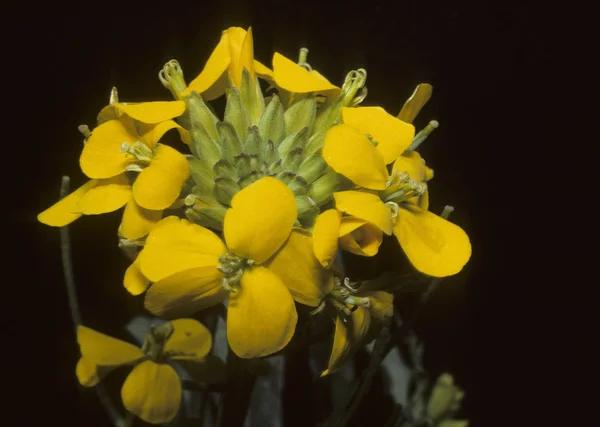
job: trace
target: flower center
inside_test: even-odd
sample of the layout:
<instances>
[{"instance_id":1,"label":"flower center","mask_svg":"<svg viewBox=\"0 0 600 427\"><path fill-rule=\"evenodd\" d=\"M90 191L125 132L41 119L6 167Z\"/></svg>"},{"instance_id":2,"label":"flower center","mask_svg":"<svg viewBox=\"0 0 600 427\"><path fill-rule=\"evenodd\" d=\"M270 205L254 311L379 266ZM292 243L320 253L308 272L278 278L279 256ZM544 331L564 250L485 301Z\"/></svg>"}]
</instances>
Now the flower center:
<instances>
[{"instance_id":1,"label":"flower center","mask_svg":"<svg viewBox=\"0 0 600 427\"><path fill-rule=\"evenodd\" d=\"M391 178L389 186L386 190L380 192L380 195L384 202L391 202L400 203L414 197L423 195L427 189L427 184L424 182L419 182L411 178L407 172L395 173Z\"/></svg>"},{"instance_id":2,"label":"flower center","mask_svg":"<svg viewBox=\"0 0 600 427\"><path fill-rule=\"evenodd\" d=\"M222 281L223 288L230 292L236 292L239 288L239 283L242 277L244 271L254 265L254 260L242 257L230 252L228 252L220 257L219 258L219 264L217 267L225 276Z\"/></svg>"},{"instance_id":3,"label":"flower center","mask_svg":"<svg viewBox=\"0 0 600 427\"><path fill-rule=\"evenodd\" d=\"M123 153L129 154L135 157L141 165L140 164L134 165L130 165L127 170L141 171L142 166L146 166L149 165L154 155L151 149L146 145L140 141L137 141L133 144L125 142L121 145L120 150Z\"/></svg>"},{"instance_id":4,"label":"flower center","mask_svg":"<svg viewBox=\"0 0 600 427\"><path fill-rule=\"evenodd\" d=\"M157 363L166 363L166 354L164 350L167 341L174 331L172 324L168 322L161 325L151 325L149 334L147 336L143 346L142 351L153 361Z\"/></svg>"},{"instance_id":5,"label":"flower center","mask_svg":"<svg viewBox=\"0 0 600 427\"><path fill-rule=\"evenodd\" d=\"M341 313L344 317L348 317L359 307L363 307L367 308L370 307L370 302L369 298L356 296L357 290L356 288L357 282L351 282L347 276L342 281L337 275L334 279L334 285L333 289L329 294L327 299L329 303ZM321 311L318 307L315 312Z\"/></svg>"}]
</instances>

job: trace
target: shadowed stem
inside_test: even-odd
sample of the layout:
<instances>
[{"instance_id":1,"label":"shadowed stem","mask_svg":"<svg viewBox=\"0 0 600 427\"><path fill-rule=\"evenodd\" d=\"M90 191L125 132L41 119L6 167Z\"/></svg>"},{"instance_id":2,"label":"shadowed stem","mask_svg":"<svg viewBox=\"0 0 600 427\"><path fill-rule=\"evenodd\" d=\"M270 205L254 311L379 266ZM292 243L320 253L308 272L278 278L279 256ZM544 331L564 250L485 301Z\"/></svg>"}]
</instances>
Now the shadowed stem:
<instances>
[{"instance_id":1,"label":"shadowed stem","mask_svg":"<svg viewBox=\"0 0 600 427\"><path fill-rule=\"evenodd\" d=\"M68 303L76 335L77 333L77 328L81 323L81 313L79 308L73 270L71 247L68 226L64 226L60 228L61 253L62 263L65 282L67 290L68 299ZM96 392L101 404L115 427L124 427L131 426L132 419L128 418L124 419L112 401L104 386L101 383L95 386ZM68 195L70 188L70 178L63 175L61 184L59 201Z\"/></svg>"},{"instance_id":2,"label":"shadowed stem","mask_svg":"<svg viewBox=\"0 0 600 427\"><path fill-rule=\"evenodd\" d=\"M229 348L228 350L227 363L228 377L225 392L220 403L217 426L222 427L243 427L249 408L256 377L248 372L246 360L239 357Z\"/></svg>"}]
</instances>

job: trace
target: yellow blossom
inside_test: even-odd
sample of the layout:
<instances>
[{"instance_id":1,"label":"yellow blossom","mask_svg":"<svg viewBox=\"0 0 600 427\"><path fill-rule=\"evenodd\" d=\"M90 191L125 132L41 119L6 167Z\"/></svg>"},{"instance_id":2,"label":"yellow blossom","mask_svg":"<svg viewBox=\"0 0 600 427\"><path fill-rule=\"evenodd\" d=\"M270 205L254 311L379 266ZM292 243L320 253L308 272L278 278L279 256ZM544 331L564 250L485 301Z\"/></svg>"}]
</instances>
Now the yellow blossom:
<instances>
[{"instance_id":1,"label":"yellow blossom","mask_svg":"<svg viewBox=\"0 0 600 427\"><path fill-rule=\"evenodd\" d=\"M244 67L249 73L252 81L258 76L267 78L272 75L272 71L262 64L254 59L253 40L251 27L247 31L238 27L230 27L222 33L221 39L207 61L203 70L189 85L187 89L183 92L183 96L187 96L193 91L200 93L206 100L211 100L222 95L228 86L233 86L240 89L242 85L242 76Z\"/></svg>"},{"instance_id":2,"label":"yellow blossom","mask_svg":"<svg viewBox=\"0 0 600 427\"><path fill-rule=\"evenodd\" d=\"M329 299L337 310L335 316L335 329L332 348L327 369L321 373L322 377L338 370L350 359L359 348L366 344L373 334L382 324L384 318L393 315L393 295L383 291L362 292L354 290L347 278L343 283L337 277L333 279L336 283L333 290L329 295Z\"/></svg>"},{"instance_id":3,"label":"yellow blossom","mask_svg":"<svg viewBox=\"0 0 600 427\"><path fill-rule=\"evenodd\" d=\"M283 263L274 260L273 256L294 259L294 254L307 252L304 248L311 245L292 230L298 214L292 190L272 177L265 177L244 188L233 197L224 219L224 238L226 245L211 230L175 217L164 218L151 232L140 255L142 274L154 283L145 296L145 307L153 313L164 317L194 312L228 299L227 334L230 347L239 357L252 358L265 356L282 349L293 336L297 320L297 315L292 295L307 295L297 300L308 302L318 298L314 280L319 275L311 269L320 267L314 258L307 258L308 265L303 265L301 258L286 277L285 282L276 273Z\"/></svg>"},{"instance_id":4,"label":"yellow blossom","mask_svg":"<svg viewBox=\"0 0 600 427\"><path fill-rule=\"evenodd\" d=\"M121 396L126 409L148 423L158 424L168 422L176 416L181 402L181 380L170 362L180 360L203 363L212 346L212 338L209 331L197 321L192 319L177 319L165 324L152 328L144 346L140 348L128 343L103 334L81 325L77 328L77 336L82 356L77 364L76 371L79 382L86 387L95 386L112 370L125 365L134 366L121 388Z\"/></svg>"},{"instance_id":5,"label":"yellow blossom","mask_svg":"<svg viewBox=\"0 0 600 427\"><path fill-rule=\"evenodd\" d=\"M383 236L382 231L374 225L360 218L349 216L342 216L341 212L335 209L330 209L318 215L313 228L313 247L315 255L324 268L330 268L333 264L339 247L344 250L362 256L372 256L376 255L382 242Z\"/></svg>"},{"instance_id":6,"label":"yellow blossom","mask_svg":"<svg viewBox=\"0 0 600 427\"><path fill-rule=\"evenodd\" d=\"M278 86L290 92L297 93L307 93L311 92L336 94L340 92L340 88L332 84L323 76L317 71L308 67L297 64L279 53L275 52L272 60L273 66L273 79Z\"/></svg>"},{"instance_id":7,"label":"yellow blossom","mask_svg":"<svg viewBox=\"0 0 600 427\"><path fill-rule=\"evenodd\" d=\"M157 143L169 129L178 129L179 125L170 120L151 125L135 121L125 114L116 120L109 120L95 128L84 147L80 159L81 169L89 178L100 179L110 178L128 171L140 172L133 185L133 196L137 204L146 209L161 210L168 208L178 197L182 186L189 175L189 169L187 161L183 155L171 147Z\"/></svg>"},{"instance_id":8,"label":"yellow blossom","mask_svg":"<svg viewBox=\"0 0 600 427\"><path fill-rule=\"evenodd\" d=\"M377 226L386 234L394 234L409 260L417 270L425 274L436 277L444 277L458 273L470 258L471 246L468 236L460 227L432 213L427 210L426 186L424 182L433 173L427 170L421 158L416 153L399 157L394 164L391 186L378 195L371 192L356 190L337 192L334 196L337 209L347 214L360 218Z\"/></svg>"}]
</instances>

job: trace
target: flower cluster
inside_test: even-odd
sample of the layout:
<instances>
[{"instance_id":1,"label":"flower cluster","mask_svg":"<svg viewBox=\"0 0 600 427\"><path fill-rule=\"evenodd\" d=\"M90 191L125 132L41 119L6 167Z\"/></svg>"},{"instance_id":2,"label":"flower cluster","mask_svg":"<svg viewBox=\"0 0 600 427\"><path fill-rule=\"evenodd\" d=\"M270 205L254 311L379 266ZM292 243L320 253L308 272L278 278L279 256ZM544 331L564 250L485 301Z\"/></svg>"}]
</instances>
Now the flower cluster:
<instances>
[{"instance_id":1,"label":"flower cluster","mask_svg":"<svg viewBox=\"0 0 600 427\"><path fill-rule=\"evenodd\" d=\"M428 210L428 183L434 174L414 148L438 125L435 121L416 135L412 122L431 94L431 86L421 84L396 117L380 107L359 107L366 96L366 70L351 71L339 88L307 64L307 49L302 49L297 63L275 52L271 69L254 59L252 29L230 28L225 31L201 73L187 84L178 61L169 61L159 73L159 79L176 100L136 103L122 102L114 88L108 105L101 110L95 129L81 128L86 138L80 159L81 170L91 180L38 216L40 222L61 227L85 215L96 215L124 209L118 232L120 245L136 249L136 257L124 276L124 286L132 295L144 295L145 308L154 315L170 319L185 317L216 304L226 304L227 341L234 354L247 359L268 356L285 348L293 336L298 322L297 304L313 307L315 315L325 311L333 316L335 331L330 361L322 375L338 370L356 349L366 343L371 331L393 312L393 295L383 289L363 289L342 274L337 262L341 250L368 257L377 255L384 235L395 236L414 269L431 277L444 277L458 273L471 256L470 240L461 228ZM182 358L202 363L211 348L211 334L197 321L185 318L172 321L152 330L142 350L79 325L78 335L82 356L76 371L82 385L93 386L110 370L124 364L136 365L123 386L122 397L127 409L147 421L160 424L176 416L182 388L170 361ZM160 141L173 129L190 151L186 155ZM207 102L225 94L226 106L221 120Z\"/></svg>"}]
</instances>

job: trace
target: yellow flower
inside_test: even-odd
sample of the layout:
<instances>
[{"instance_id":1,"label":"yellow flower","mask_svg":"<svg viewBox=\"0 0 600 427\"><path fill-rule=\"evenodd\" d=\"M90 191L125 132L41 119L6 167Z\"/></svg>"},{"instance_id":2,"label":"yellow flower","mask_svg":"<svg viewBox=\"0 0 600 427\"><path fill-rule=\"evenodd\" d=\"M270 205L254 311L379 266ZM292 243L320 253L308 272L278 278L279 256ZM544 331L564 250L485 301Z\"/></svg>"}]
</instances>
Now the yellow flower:
<instances>
[{"instance_id":1,"label":"yellow flower","mask_svg":"<svg viewBox=\"0 0 600 427\"><path fill-rule=\"evenodd\" d=\"M176 217L165 218L151 231L140 255L141 271L153 283L145 296L145 307L156 315L171 316L194 312L223 301L228 297L227 334L230 347L239 357L252 358L265 356L282 349L293 336L297 320L293 296L299 301L318 306L319 291L314 289L320 272L313 270L320 266L310 251L312 244L300 231L293 231L297 210L294 195L286 185L271 177L265 177L244 188L233 197L224 219L224 239L227 246L210 230ZM291 265L285 260L297 260ZM283 270L282 279L277 275Z\"/></svg>"},{"instance_id":2,"label":"yellow flower","mask_svg":"<svg viewBox=\"0 0 600 427\"><path fill-rule=\"evenodd\" d=\"M130 365L135 366L122 385L121 395L125 408L148 423L158 424L168 422L176 416L181 402L181 380L169 362L179 360L202 363L211 349L212 341L210 333L202 324L192 319L178 319L157 327L152 328L142 349L133 345L100 333L81 325L77 328L77 336L82 356L77 364L76 371L79 382L86 387L95 386L111 371L121 366Z\"/></svg>"},{"instance_id":3,"label":"yellow flower","mask_svg":"<svg viewBox=\"0 0 600 427\"><path fill-rule=\"evenodd\" d=\"M376 255L383 238L383 233L379 228L368 222L359 218L350 216L342 216L341 212L335 209L330 209L318 215L313 228L313 247L315 255L324 268L330 268L333 264L339 247L349 252L363 256L372 256Z\"/></svg>"},{"instance_id":4,"label":"yellow flower","mask_svg":"<svg viewBox=\"0 0 600 427\"><path fill-rule=\"evenodd\" d=\"M148 124L136 121L127 115L122 115L119 119L107 121L95 128L84 147L80 159L81 170L89 177L96 179L106 179L122 174L126 171L140 171L133 185L133 195L135 202L145 209L160 210L168 208L178 197L183 184L189 176L189 169L186 157L171 147L157 143L169 129L181 129L174 121L168 120L155 124Z\"/></svg>"},{"instance_id":5,"label":"yellow flower","mask_svg":"<svg viewBox=\"0 0 600 427\"><path fill-rule=\"evenodd\" d=\"M340 88L332 84L316 70L299 65L282 55L276 52L273 57L272 61L273 67L273 79L278 87L282 88L290 92L297 93L307 93L311 92L336 94L340 92Z\"/></svg>"},{"instance_id":6,"label":"yellow flower","mask_svg":"<svg viewBox=\"0 0 600 427\"><path fill-rule=\"evenodd\" d=\"M38 220L46 225L61 227L69 224L84 215L96 215L116 211L125 205L123 216L119 229L119 237L135 240L144 237L157 222L162 218L163 210L152 210L144 209L135 202L129 181L125 175L121 174L111 178L103 179L92 179L67 196L38 215Z\"/></svg>"},{"instance_id":7,"label":"yellow flower","mask_svg":"<svg viewBox=\"0 0 600 427\"><path fill-rule=\"evenodd\" d=\"M338 370L354 355L355 351L364 345L373 337L373 333L381 327L383 318L393 315L393 295L383 291L356 292L347 279L342 283L336 276L334 288L329 295L329 300L338 310L335 316L335 329L332 349L327 368L320 376L325 376Z\"/></svg>"},{"instance_id":8,"label":"yellow flower","mask_svg":"<svg viewBox=\"0 0 600 427\"><path fill-rule=\"evenodd\" d=\"M272 71L262 64L254 59L252 28L247 31L238 27L231 27L224 31L218 44L207 61L203 70L189 85L187 89L183 92L183 96L187 96L193 91L200 93L206 100L211 100L221 96L230 85L240 89L242 85L242 76L244 67L249 73L253 83L256 76L265 77L272 76Z\"/></svg>"},{"instance_id":9,"label":"yellow flower","mask_svg":"<svg viewBox=\"0 0 600 427\"><path fill-rule=\"evenodd\" d=\"M432 175L432 171L427 169L419 155L415 153L399 157L394 164L391 185L384 192L376 193L357 190L338 192L333 195L338 210L366 221L378 227L384 233L388 235L394 234L408 258L415 268L425 274L436 277L444 277L458 273L470 258L471 246L468 236L460 227L426 210L427 204L425 180Z\"/></svg>"}]
</instances>

